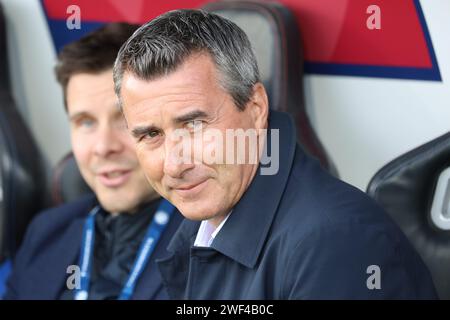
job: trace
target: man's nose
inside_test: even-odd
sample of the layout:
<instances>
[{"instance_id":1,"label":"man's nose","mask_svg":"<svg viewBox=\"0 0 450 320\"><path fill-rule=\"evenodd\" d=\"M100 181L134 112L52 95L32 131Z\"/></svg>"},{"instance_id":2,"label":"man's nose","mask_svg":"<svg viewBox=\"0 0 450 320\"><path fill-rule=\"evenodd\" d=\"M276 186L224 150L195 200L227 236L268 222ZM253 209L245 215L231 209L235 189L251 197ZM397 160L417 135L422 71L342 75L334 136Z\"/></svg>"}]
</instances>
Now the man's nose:
<instances>
[{"instance_id":1,"label":"man's nose","mask_svg":"<svg viewBox=\"0 0 450 320\"><path fill-rule=\"evenodd\" d=\"M189 144L185 144L180 142L174 142L169 140L171 139L166 139L165 144L165 148L164 167L163 169L165 174L173 178L182 178L184 174L195 166L193 161Z\"/></svg>"},{"instance_id":2,"label":"man's nose","mask_svg":"<svg viewBox=\"0 0 450 320\"><path fill-rule=\"evenodd\" d=\"M99 128L94 147L94 151L97 156L102 157L106 157L112 154L120 152L123 150L123 144L121 140L120 135L115 128L105 125Z\"/></svg>"}]
</instances>

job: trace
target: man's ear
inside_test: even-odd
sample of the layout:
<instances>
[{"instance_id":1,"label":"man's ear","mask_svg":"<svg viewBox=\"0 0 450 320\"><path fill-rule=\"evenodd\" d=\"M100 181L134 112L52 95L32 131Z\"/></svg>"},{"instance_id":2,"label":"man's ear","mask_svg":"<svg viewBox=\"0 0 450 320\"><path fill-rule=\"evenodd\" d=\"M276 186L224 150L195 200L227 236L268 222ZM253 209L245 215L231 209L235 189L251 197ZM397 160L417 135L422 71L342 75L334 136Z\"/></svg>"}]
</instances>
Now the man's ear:
<instances>
[{"instance_id":1,"label":"man's ear","mask_svg":"<svg viewBox=\"0 0 450 320\"><path fill-rule=\"evenodd\" d=\"M248 104L247 103L247 108L249 108L255 124L255 129L266 129L268 125L268 114L269 110L268 99L266 91L262 83L259 82L254 85L253 90L253 94Z\"/></svg>"}]
</instances>

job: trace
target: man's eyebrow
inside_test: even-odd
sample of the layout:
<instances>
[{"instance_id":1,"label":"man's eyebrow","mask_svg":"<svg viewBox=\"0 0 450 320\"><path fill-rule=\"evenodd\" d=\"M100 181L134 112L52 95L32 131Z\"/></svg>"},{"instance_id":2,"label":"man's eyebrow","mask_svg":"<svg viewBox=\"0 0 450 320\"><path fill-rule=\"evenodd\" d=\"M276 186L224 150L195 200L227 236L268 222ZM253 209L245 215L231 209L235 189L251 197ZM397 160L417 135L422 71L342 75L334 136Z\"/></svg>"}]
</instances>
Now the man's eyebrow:
<instances>
[{"instance_id":1,"label":"man's eyebrow","mask_svg":"<svg viewBox=\"0 0 450 320\"><path fill-rule=\"evenodd\" d=\"M187 113L183 115L177 117L173 119L173 121L176 125L177 124L183 123L198 119L199 118L207 118L208 116L209 115L205 112L201 110L194 110L192 111Z\"/></svg>"},{"instance_id":2,"label":"man's eyebrow","mask_svg":"<svg viewBox=\"0 0 450 320\"><path fill-rule=\"evenodd\" d=\"M80 118L80 117L89 116L91 115L88 112L84 111L79 111L81 112L76 112L73 114L69 115L69 121L74 121Z\"/></svg>"},{"instance_id":3,"label":"man's eyebrow","mask_svg":"<svg viewBox=\"0 0 450 320\"><path fill-rule=\"evenodd\" d=\"M150 126L142 126L134 128L131 132L132 136L136 138L142 137L141 136L153 131L157 131L161 130L157 127L153 125L148 125Z\"/></svg>"}]
</instances>

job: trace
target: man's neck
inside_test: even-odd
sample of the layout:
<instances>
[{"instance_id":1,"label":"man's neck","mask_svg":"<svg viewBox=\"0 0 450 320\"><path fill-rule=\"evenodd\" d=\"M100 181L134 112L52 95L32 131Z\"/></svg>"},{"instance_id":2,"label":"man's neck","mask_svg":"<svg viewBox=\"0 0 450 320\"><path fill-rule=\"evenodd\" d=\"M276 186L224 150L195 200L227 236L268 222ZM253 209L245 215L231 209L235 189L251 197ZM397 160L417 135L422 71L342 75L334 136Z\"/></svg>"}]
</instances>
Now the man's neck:
<instances>
[{"instance_id":1,"label":"man's neck","mask_svg":"<svg viewBox=\"0 0 450 320\"><path fill-rule=\"evenodd\" d=\"M217 216L207 220L214 228L215 229L217 229L220 225L231 213L231 211L228 212L228 213L221 215Z\"/></svg>"},{"instance_id":2,"label":"man's neck","mask_svg":"<svg viewBox=\"0 0 450 320\"><path fill-rule=\"evenodd\" d=\"M207 220L216 230L218 226L219 226L226 217L227 216L226 214L224 215L217 216Z\"/></svg>"}]
</instances>

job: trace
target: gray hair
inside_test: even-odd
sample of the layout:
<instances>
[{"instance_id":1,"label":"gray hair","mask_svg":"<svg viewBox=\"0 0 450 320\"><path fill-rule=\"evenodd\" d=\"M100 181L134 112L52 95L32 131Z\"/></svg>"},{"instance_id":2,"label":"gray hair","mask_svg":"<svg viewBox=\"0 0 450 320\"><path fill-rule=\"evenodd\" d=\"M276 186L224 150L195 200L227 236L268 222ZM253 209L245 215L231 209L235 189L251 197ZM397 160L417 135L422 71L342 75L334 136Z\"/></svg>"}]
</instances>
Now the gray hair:
<instances>
[{"instance_id":1,"label":"gray hair","mask_svg":"<svg viewBox=\"0 0 450 320\"><path fill-rule=\"evenodd\" d=\"M121 84L124 73L128 72L143 80L152 80L175 71L188 57L195 53L206 52L210 54L219 72L219 83L231 96L239 109L243 110L253 94L253 86L260 80L257 62L247 35L234 23L215 14L199 10L174 10L161 15L142 26L124 43L119 52L113 70L115 89L121 105Z\"/></svg>"}]
</instances>

